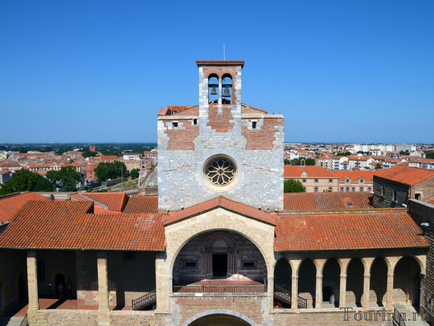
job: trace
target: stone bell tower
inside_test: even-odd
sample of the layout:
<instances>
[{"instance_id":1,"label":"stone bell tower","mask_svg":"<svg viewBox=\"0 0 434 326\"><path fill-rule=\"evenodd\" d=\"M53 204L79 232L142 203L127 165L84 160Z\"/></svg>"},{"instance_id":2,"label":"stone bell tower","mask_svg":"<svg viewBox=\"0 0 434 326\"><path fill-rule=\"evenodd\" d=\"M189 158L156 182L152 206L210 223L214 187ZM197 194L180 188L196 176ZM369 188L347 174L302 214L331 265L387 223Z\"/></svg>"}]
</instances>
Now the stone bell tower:
<instances>
[{"instance_id":1,"label":"stone bell tower","mask_svg":"<svg viewBox=\"0 0 434 326\"><path fill-rule=\"evenodd\" d=\"M266 210L283 209L283 168L284 118L280 115L270 115L264 110L241 103L241 78L244 61L196 61L199 71L199 106L169 106L160 110L158 117L159 210L176 210L191 206L218 196L224 196Z\"/></svg>"}]
</instances>

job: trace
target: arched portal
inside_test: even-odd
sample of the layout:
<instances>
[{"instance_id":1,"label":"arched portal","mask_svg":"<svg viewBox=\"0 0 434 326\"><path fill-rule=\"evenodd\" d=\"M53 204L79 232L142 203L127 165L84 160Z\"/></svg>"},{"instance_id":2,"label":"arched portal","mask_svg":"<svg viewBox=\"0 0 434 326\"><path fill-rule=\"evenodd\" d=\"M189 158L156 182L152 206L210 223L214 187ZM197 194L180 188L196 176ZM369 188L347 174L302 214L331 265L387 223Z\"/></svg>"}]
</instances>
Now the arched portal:
<instances>
[{"instance_id":1,"label":"arched portal","mask_svg":"<svg viewBox=\"0 0 434 326\"><path fill-rule=\"evenodd\" d=\"M211 231L202 233L191 239L181 250L176 258L173 269L173 275L174 291L192 291L194 287L202 289L195 292L219 292L218 287L227 286L224 290L227 292L239 291L244 292L262 292L265 290L264 281L267 277L267 269L264 258L258 248L248 239L238 233L230 231Z\"/></svg>"},{"instance_id":2,"label":"arched portal","mask_svg":"<svg viewBox=\"0 0 434 326\"><path fill-rule=\"evenodd\" d=\"M420 289L420 266L418 262L413 258L408 256L400 259L395 267L394 274L393 297L393 302L403 302L407 304L411 304L418 311L419 307Z\"/></svg>"},{"instance_id":3,"label":"arched portal","mask_svg":"<svg viewBox=\"0 0 434 326\"><path fill-rule=\"evenodd\" d=\"M386 299L387 287L387 275L388 269L386 263L382 257L377 257L374 261L371 267L370 288L370 299L371 303L376 303L379 307L383 307Z\"/></svg>"},{"instance_id":4,"label":"arched portal","mask_svg":"<svg viewBox=\"0 0 434 326\"><path fill-rule=\"evenodd\" d=\"M338 262L334 258L330 258L327 262L324 267L323 272L323 307L326 307L328 304L335 307L339 307L339 299L340 277L340 267Z\"/></svg>"},{"instance_id":5,"label":"arched portal","mask_svg":"<svg viewBox=\"0 0 434 326\"><path fill-rule=\"evenodd\" d=\"M300 266L299 271L299 283L298 288L299 296L307 299L307 303L308 307L313 307L315 302L316 290L316 269L315 265L311 259L305 259Z\"/></svg>"},{"instance_id":6,"label":"arched portal","mask_svg":"<svg viewBox=\"0 0 434 326\"><path fill-rule=\"evenodd\" d=\"M347 284L346 303L351 306L355 306L360 307L362 306L361 302L363 293L364 275L364 268L363 264L359 258L353 258L349 264L347 270Z\"/></svg>"},{"instance_id":7,"label":"arched portal","mask_svg":"<svg viewBox=\"0 0 434 326\"><path fill-rule=\"evenodd\" d=\"M256 324L249 318L241 314L232 311L222 310L207 311L199 314L191 318L181 325L183 326L255 326Z\"/></svg>"}]
</instances>

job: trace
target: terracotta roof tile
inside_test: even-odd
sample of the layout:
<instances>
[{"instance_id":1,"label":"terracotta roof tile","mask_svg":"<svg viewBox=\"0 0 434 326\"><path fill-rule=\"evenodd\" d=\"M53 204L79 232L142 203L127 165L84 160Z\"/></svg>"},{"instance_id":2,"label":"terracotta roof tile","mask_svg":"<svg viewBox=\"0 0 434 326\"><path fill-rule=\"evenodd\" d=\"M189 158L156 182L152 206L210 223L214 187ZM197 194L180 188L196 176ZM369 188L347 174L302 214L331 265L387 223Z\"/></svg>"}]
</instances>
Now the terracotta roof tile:
<instances>
[{"instance_id":1,"label":"terracotta roof tile","mask_svg":"<svg viewBox=\"0 0 434 326\"><path fill-rule=\"evenodd\" d=\"M425 202L432 205L434 205L434 198L432 198L428 200Z\"/></svg>"},{"instance_id":2,"label":"terracotta roof tile","mask_svg":"<svg viewBox=\"0 0 434 326\"><path fill-rule=\"evenodd\" d=\"M166 214L86 214L94 203L86 201L64 201L60 202L54 201L29 201L20 211L9 226L0 236L0 247L22 249L52 249L127 250L162 251L165 247L163 222Z\"/></svg>"},{"instance_id":3,"label":"terracotta roof tile","mask_svg":"<svg viewBox=\"0 0 434 326\"><path fill-rule=\"evenodd\" d=\"M280 215L276 220L275 251L293 251L326 250L371 249L394 248L429 247L428 241L421 235L421 231L412 219L406 212L382 213L333 214L299 215Z\"/></svg>"},{"instance_id":4,"label":"terracotta roof tile","mask_svg":"<svg viewBox=\"0 0 434 326\"><path fill-rule=\"evenodd\" d=\"M217 208L221 208L238 213L241 215L247 216L270 224L275 225L274 220L271 214L265 212L247 205L233 201L223 197L218 197L199 204L186 209L182 210L172 213L166 221L165 225L171 224L189 217L197 215Z\"/></svg>"},{"instance_id":5,"label":"terracotta roof tile","mask_svg":"<svg viewBox=\"0 0 434 326\"><path fill-rule=\"evenodd\" d=\"M377 171L376 176L386 179L405 184L413 186L422 181L426 179L434 176L434 170L430 170L424 169L405 166L398 165L390 168Z\"/></svg>"},{"instance_id":6,"label":"terracotta roof tile","mask_svg":"<svg viewBox=\"0 0 434 326\"><path fill-rule=\"evenodd\" d=\"M368 181L372 182L373 176L378 172L376 171L365 171L367 170L353 171L336 170L332 171L332 173L339 177L340 181L344 181L346 177L348 177L354 182L358 182L359 178L363 178Z\"/></svg>"},{"instance_id":7,"label":"terracotta roof tile","mask_svg":"<svg viewBox=\"0 0 434 326\"><path fill-rule=\"evenodd\" d=\"M129 198L125 193L121 192L95 193L88 193L86 192L81 194L101 203L107 205L109 210L114 211L122 211L126 204Z\"/></svg>"},{"instance_id":8,"label":"terracotta roof tile","mask_svg":"<svg viewBox=\"0 0 434 326\"><path fill-rule=\"evenodd\" d=\"M142 196L130 197L127 204L122 212L127 213L157 213L158 211L158 195L152 196Z\"/></svg>"},{"instance_id":9,"label":"terracotta roof tile","mask_svg":"<svg viewBox=\"0 0 434 326\"><path fill-rule=\"evenodd\" d=\"M320 166L306 166L302 168L301 166L291 165L285 165L284 168L284 177L287 178L298 178L302 177L302 172L304 171L306 172L308 177L331 178L336 178L336 176L331 172Z\"/></svg>"},{"instance_id":10,"label":"terracotta roof tile","mask_svg":"<svg viewBox=\"0 0 434 326\"><path fill-rule=\"evenodd\" d=\"M368 192L326 192L322 193L284 193L284 211L327 211L350 210L371 209L373 208L370 203L370 199L372 195Z\"/></svg>"},{"instance_id":11,"label":"terracotta roof tile","mask_svg":"<svg viewBox=\"0 0 434 326\"><path fill-rule=\"evenodd\" d=\"M11 221L14 215L30 200L39 200L46 201L48 197L32 192L29 192L21 194L13 194L0 197L0 222L4 222Z\"/></svg>"}]
</instances>

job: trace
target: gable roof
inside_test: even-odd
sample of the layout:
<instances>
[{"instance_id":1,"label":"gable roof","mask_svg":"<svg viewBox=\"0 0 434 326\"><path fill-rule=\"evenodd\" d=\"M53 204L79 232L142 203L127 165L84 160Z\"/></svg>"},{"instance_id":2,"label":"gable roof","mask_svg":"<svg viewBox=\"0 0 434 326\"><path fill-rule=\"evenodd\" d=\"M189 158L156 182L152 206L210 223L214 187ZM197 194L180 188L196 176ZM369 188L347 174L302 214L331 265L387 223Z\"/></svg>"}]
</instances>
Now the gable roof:
<instances>
[{"instance_id":1,"label":"gable roof","mask_svg":"<svg viewBox=\"0 0 434 326\"><path fill-rule=\"evenodd\" d=\"M363 178L368 181L372 181L373 177L378 171L372 171L362 170L354 171L338 170L334 170L336 171L332 171L332 173L339 177L340 181L344 181L346 176L347 177L349 178L354 182L358 181L359 178Z\"/></svg>"},{"instance_id":2,"label":"gable roof","mask_svg":"<svg viewBox=\"0 0 434 326\"><path fill-rule=\"evenodd\" d=\"M413 186L422 181L426 179L434 176L434 170L430 170L412 167L406 166L398 165L388 169L384 169L377 172L375 176L401 183L406 184L410 186Z\"/></svg>"},{"instance_id":3,"label":"gable roof","mask_svg":"<svg viewBox=\"0 0 434 326\"><path fill-rule=\"evenodd\" d=\"M33 192L22 193L24 194L16 193L0 197L0 222L4 222L11 221L14 215L30 200L38 200L47 201L47 197Z\"/></svg>"},{"instance_id":4,"label":"gable roof","mask_svg":"<svg viewBox=\"0 0 434 326\"><path fill-rule=\"evenodd\" d=\"M157 213L158 211L158 195L153 195L151 196L142 196L130 197L127 204L124 209L123 213Z\"/></svg>"},{"instance_id":5,"label":"gable roof","mask_svg":"<svg viewBox=\"0 0 434 326\"><path fill-rule=\"evenodd\" d=\"M183 210L178 211L171 214L164 224L166 226L172 224L190 217L198 215L217 208L221 208L267 223L273 225L275 225L274 219L271 214L241 203L239 203L224 197L218 197Z\"/></svg>"},{"instance_id":6,"label":"gable roof","mask_svg":"<svg viewBox=\"0 0 434 326\"><path fill-rule=\"evenodd\" d=\"M327 250L371 249L429 247L429 242L421 235L421 231L409 215L405 212L378 212L376 213L332 214L298 215L280 215L276 222L275 251L294 251Z\"/></svg>"},{"instance_id":7,"label":"gable roof","mask_svg":"<svg viewBox=\"0 0 434 326\"><path fill-rule=\"evenodd\" d=\"M369 199L373 196L368 192L325 192L321 193L284 193L284 211L331 211L348 210L373 209Z\"/></svg>"},{"instance_id":8,"label":"gable roof","mask_svg":"<svg viewBox=\"0 0 434 326\"><path fill-rule=\"evenodd\" d=\"M107 205L108 209L112 211L118 211L118 212L122 211L125 206L127 202L129 197L123 192L118 192L96 193L89 193L85 192L87 193L83 193L80 195L84 196L101 203L105 205Z\"/></svg>"},{"instance_id":9,"label":"gable roof","mask_svg":"<svg viewBox=\"0 0 434 326\"><path fill-rule=\"evenodd\" d=\"M334 178L338 177L331 172L320 166L305 166L303 167L295 165L285 165L284 168L284 177L287 178L298 178L302 177L302 176L303 171L305 171L308 177L312 178L316 177L321 178Z\"/></svg>"},{"instance_id":10,"label":"gable roof","mask_svg":"<svg viewBox=\"0 0 434 326\"><path fill-rule=\"evenodd\" d=\"M10 225L0 236L0 247L20 249L44 249L121 250L163 251L165 246L163 222L165 214L86 214L94 203L89 201L29 201L16 215Z\"/></svg>"}]
</instances>

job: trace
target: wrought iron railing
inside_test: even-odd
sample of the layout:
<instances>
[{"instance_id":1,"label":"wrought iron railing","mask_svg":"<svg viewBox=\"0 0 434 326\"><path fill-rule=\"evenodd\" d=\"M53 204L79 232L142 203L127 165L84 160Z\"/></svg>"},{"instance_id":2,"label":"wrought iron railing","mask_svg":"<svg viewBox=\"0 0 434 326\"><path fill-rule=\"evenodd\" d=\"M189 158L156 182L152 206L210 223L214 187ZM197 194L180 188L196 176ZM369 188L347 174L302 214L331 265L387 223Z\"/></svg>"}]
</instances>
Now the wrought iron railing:
<instances>
[{"instance_id":1,"label":"wrought iron railing","mask_svg":"<svg viewBox=\"0 0 434 326\"><path fill-rule=\"evenodd\" d=\"M308 300L307 299L300 296L298 296L298 308L302 308L307 309L307 304Z\"/></svg>"},{"instance_id":2,"label":"wrought iron railing","mask_svg":"<svg viewBox=\"0 0 434 326\"><path fill-rule=\"evenodd\" d=\"M133 310L137 310L145 307L156 301L156 290L154 290L136 299L132 300L132 308Z\"/></svg>"},{"instance_id":3,"label":"wrought iron railing","mask_svg":"<svg viewBox=\"0 0 434 326\"><path fill-rule=\"evenodd\" d=\"M405 319L405 314L406 313L402 314L395 308L394 307L393 320L394 324L400 326L406 326Z\"/></svg>"},{"instance_id":4,"label":"wrought iron railing","mask_svg":"<svg viewBox=\"0 0 434 326\"><path fill-rule=\"evenodd\" d=\"M267 291L264 285L199 285L196 284L192 285L173 285L173 293L263 293Z\"/></svg>"},{"instance_id":5,"label":"wrought iron railing","mask_svg":"<svg viewBox=\"0 0 434 326\"><path fill-rule=\"evenodd\" d=\"M279 286L275 285L274 288L274 296L278 299L290 305L292 304L292 297L291 299L292 294L291 291L290 291ZM307 307L307 299L300 296L298 296L298 301L297 299L298 307L298 308L302 308L306 309Z\"/></svg>"}]
</instances>

